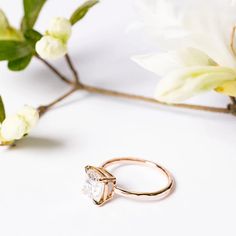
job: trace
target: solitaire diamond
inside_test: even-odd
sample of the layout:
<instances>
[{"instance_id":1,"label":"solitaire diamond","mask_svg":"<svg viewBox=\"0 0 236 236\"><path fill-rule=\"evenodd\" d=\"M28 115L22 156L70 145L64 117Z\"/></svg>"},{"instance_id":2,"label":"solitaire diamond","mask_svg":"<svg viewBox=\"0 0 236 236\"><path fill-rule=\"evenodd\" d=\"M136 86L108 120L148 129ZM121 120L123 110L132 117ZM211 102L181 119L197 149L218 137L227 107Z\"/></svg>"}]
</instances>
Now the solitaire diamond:
<instances>
[{"instance_id":1,"label":"solitaire diamond","mask_svg":"<svg viewBox=\"0 0 236 236\"><path fill-rule=\"evenodd\" d=\"M96 205L102 205L113 197L115 185L116 183L116 178L103 168L99 168L90 166L86 166L85 169L87 176L87 178L85 184L83 188L83 192L92 199Z\"/></svg>"},{"instance_id":2,"label":"solitaire diamond","mask_svg":"<svg viewBox=\"0 0 236 236\"><path fill-rule=\"evenodd\" d=\"M91 170L87 172L87 176L88 176L83 188L83 192L89 197L93 199L95 202L99 203L102 199L104 191L105 186L106 185L102 182L98 180L102 177L94 171Z\"/></svg>"}]
</instances>

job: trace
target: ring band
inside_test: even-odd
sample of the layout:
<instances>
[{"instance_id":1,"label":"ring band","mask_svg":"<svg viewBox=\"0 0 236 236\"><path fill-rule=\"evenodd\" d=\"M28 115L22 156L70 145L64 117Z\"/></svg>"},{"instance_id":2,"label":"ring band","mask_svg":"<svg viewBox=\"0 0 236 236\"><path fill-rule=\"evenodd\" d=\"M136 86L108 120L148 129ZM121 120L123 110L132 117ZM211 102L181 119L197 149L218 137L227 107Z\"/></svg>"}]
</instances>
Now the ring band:
<instances>
[{"instance_id":1,"label":"ring band","mask_svg":"<svg viewBox=\"0 0 236 236\"><path fill-rule=\"evenodd\" d=\"M114 194L117 194L125 197L138 199L139 200L157 200L165 197L169 195L172 191L174 187L174 178L168 170L154 162L142 159L135 158L129 157L124 158L118 158L112 159L106 162L100 167L86 166L85 170L88 177L85 185L83 190L85 194L92 198L96 205L102 205L113 198ZM142 165L156 169L157 171L161 171L167 179L167 185L163 188L157 191L151 192L134 192L123 189L118 186L117 185L116 177L107 170L108 166L115 165L117 164L135 164Z\"/></svg>"}]
</instances>

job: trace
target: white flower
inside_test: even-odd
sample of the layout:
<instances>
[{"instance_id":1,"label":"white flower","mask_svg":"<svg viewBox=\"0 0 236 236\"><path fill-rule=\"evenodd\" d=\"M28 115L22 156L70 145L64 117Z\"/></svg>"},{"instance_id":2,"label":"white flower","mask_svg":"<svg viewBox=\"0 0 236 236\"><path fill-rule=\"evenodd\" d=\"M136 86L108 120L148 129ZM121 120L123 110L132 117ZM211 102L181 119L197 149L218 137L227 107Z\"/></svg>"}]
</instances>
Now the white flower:
<instances>
[{"instance_id":1,"label":"white flower","mask_svg":"<svg viewBox=\"0 0 236 236\"><path fill-rule=\"evenodd\" d=\"M236 91L236 81L228 81L224 83L220 86L216 88L216 91L225 95L235 97Z\"/></svg>"},{"instance_id":2,"label":"white flower","mask_svg":"<svg viewBox=\"0 0 236 236\"><path fill-rule=\"evenodd\" d=\"M65 18L59 17L52 19L47 30L47 34L61 40L66 43L70 37L72 32L72 27L70 21Z\"/></svg>"},{"instance_id":3,"label":"white flower","mask_svg":"<svg viewBox=\"0 0 236 236\"><path fill-rule=\"evenodd\" d=\"M236 5L230 0L192 0L186 1L184 5L178 6L178 1L174 0L142 0L139 4L139 9L142 15L143 21L143 25L154 38L160 47L164 50L169 52L160 54L152 54L134 57L134 60L147 69L159 75L164 77L159 84L156 93L156 98L162 101L172 103L179 102L203 92L215 89L219 92L223 90L226 95L230 88L230 95L236 96L236 88L235 84L236 78L236 57L231 45L232 30L236 23ZM229 86L233 86L234 90Z\"/></svg>"},{"instance_id":4,"label":"white flower","mask_svg":"<svg viewBox=\"0 0 236 236\"><path fill-rule=\"evenodd\" d=\"M169 73L160 83L156 90L156 97L161 101L169 103L176 103L181 102L190 98L198 94L208 91L213 90L220 86L223 86L225 82L234 81L236 80L236 69L226 68L228 67L206 66L195 66L187 68L178 70Z\"/></svg>"},{"instance_id":5,"label":"white flower","mask_svg":"<svg viewBox=\"0 0 236 236\"><path fill-rule=\"evenodd\" d=\"M38 111L34 108L27 105L23 107L24 108L20 110L17 114L23 118L27 124L27 133L34 128L37 123L39 119L39 115Z\"/></svg>"},{"instance_id":6,"label":"white flower","mask_svg":"<svg viewBox=\"0 0 236 236\"><path fill-rule=\"evenodd\" d=\"M187 67L196 66L214 66L218 65L205 54L198 50L193 48L183 48L185 49L180 49L175 51L171 51L164 53L157 53L138 56L133 57L132 59L141 66L148 70L153 72L160 76L164 76L170 72L176 70Z\"/></svg>"},{"instance_id":7,"label":"white flower","mask_svg":"<svg viewBox=\"0 0 236 236\"><path fill-rule=\"evenodd\" d=\"M36 44L36 50L37 52L42 58L51 60L55 60L64 56L67 52L67 45L63 43L60 39L55 38L51 36L43 36Z\"/></svg>"},{"instance_id":8,"label":"white flower","mask_svg":"<svg viewBox=\"0 0 236 236\"><path fill-rule=\"evenodd\" d=\"M10 116L6 118L3 122L1 126L1 136L5 141L9 141L18 140L22 138L27 132L27 124L24 119L21 116L17 115L13 115L15 116Z\"/></svg>"}]
</instances>

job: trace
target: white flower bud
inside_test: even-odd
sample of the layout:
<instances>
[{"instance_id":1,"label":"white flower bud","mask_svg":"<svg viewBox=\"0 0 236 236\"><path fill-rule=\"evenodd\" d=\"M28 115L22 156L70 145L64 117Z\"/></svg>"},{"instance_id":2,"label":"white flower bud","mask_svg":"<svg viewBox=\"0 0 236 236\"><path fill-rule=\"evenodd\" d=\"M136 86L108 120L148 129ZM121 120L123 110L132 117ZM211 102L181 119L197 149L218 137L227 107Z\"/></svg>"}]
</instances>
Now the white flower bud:
<instances>
[{"instance_id":1,"label":"white flower bud","mask_svg":"<svg viewBox=\"0 0 236 236\"><path fill-rule=\"evenodd\" d=\"M67 46L62 41L51 36L43 36L36 44L36 51L43 59L54 60L58 59L64 56L67 52Z\"/></svg>"},{"instance_id":2,"label":"white flower bud","mask_svg":"<svg viewBox=\"0 0 236 236\"><path fill-rule=\"evenodd\" d=\"M61 40L65 43L67 42L71 35L72 31L72 29L70 21L65 18L59 17L53 19L52 20L49 25L49 27L47 31L47 34Z\"/></svg>"},{"instance_id":3,"label":"white flower bud","mask_svg":"<svg viewBox=\"0 0 236 236\"><path fill-rule=\"evenodd\" d=\"M27 128L26 133L27 133L35 126L39 119L39 115L38 111L34 108L27 105L23 107L17 114L23 118L27 124Z\"/></svg>"},{"instance_id":4,"label":"white flower bud","mask_svg":"<svg viewBox=\"0 0 236 236\"><path fill-rule=\"evenodd\" d=\"M13 115L15 116L10 116L5 119L2 124L1 129L1 136L4 141L9 141L18 140L22 138L27 132L27 124L24 119L21 116L17 115Z\"/></svg>"},{"instance_id":5,"label":"white flower bud","mask_svg":"<svg viewBox=\"0 0 236 236\"><path fill-rule=\"evenodd\" d=\"M0 146L8 146L13 144L15 140L7 141L1 136L1 132L0 133ZM0 129L1 130L1 127Z\"/></svg>"}]
</instances>

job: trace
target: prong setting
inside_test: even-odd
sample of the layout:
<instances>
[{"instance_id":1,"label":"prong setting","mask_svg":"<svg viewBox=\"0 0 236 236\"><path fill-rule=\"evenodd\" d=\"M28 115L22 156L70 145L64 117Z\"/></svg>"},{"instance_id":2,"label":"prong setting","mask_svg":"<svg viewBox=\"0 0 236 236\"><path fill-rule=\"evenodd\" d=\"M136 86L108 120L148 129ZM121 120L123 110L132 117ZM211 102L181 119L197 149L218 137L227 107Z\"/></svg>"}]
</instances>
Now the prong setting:
<instances>
[{"instance_id":1,"label":"prong setting","mask_svg":"<svg viewBox=\"0 0 236 236\"><path fill-rule=\"evenodd\" d=\"M85 171L87 175L87 179L83 190L85 194L89 196L93 201L96 205L101 206L112 198L114 194L114 191L116 183L116 179L114 176L104 169L91 166L85 166Z\"/></svg>"}]
</instances>

